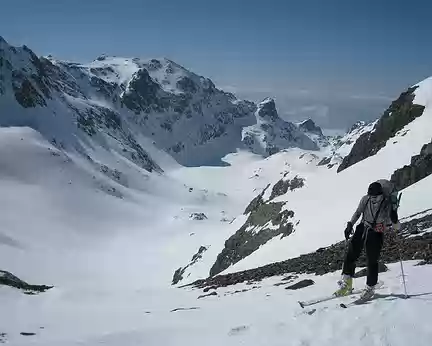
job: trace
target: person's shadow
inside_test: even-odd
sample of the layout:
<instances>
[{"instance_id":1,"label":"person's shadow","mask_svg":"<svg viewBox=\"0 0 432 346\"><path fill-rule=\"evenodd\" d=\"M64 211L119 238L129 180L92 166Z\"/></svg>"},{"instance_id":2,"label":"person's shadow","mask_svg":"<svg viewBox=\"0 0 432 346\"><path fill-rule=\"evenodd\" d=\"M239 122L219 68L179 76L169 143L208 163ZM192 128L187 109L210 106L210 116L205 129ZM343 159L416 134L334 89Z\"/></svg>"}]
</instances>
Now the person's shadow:
<instances>
[{"instance_id":1,"label":"person's shadow","mask_svg":"<svg viewBox=\"0 0 432 346\"><path fill-rule=\"evenodd\" d=\"M432 301L432 292L429 292L425 293L414 294L406 296L404 295L406 294L393 294L395 293L388 294L384 294L376 293L372 299L370 300L381 299L385 299L383 300L389 301L397 299L416 299ZM431 296L430 299L424 299L425 296Z\"/></svg>"}]
</instances>

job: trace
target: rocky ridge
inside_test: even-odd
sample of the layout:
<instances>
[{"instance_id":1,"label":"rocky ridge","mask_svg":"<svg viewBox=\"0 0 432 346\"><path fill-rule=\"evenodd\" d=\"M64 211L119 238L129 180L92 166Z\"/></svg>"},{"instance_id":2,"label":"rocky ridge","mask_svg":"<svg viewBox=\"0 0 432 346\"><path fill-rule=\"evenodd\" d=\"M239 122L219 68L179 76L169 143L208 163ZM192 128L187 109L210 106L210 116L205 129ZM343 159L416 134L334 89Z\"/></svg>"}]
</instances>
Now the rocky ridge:
<instances>
[{"instance_id":1,"label":"rocky ridge","mask_svg":"<svg viewBox=\"0 0 432 346\"><path fill-rule=\"evenodd\" d=\"M431 174L432 174L432 140L431 143L425 144L421 149L419 155L416 155L411 158L411 163L395 171L391 176L391 180L399 191L417 182Z\"/></svg>"},{"instance_id":2,"label":"rocky ridge","mask_svg":"<svg viewBox=\"0 0 432 346\"><path fill-rule=\"evenodd\" d=\"M387 140L394 136L395 134L416 118L422 115L425 107L421 105L413 104L415 95L414 93L418 86L413 86L401 94L397 100L393 101L390 106L376 123L373 130L363 133L354 144L351 151L343 160L341 164L338 168L339 172L370 156L374 155L386 145Z\"/></svg>"}]
</instances>

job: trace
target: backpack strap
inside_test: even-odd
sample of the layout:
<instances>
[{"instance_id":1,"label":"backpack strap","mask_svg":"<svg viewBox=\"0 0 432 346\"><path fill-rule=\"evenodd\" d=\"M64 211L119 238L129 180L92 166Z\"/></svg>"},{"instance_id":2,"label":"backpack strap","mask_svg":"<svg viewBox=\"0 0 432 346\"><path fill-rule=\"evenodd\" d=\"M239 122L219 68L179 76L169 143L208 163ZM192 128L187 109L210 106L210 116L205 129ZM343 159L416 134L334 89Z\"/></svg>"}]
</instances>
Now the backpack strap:
<instances>
[{"instance_id":1,"label":"backpack strap","mask_svg":"<svg viewBox=\"0 0 432 346\"><path fill-rule=\"evenodd\" d=\"M383 195L383 198L375 215L371 226L372 229L375 229L376 223L376 222L381 211L381 209L386 199ZM370 206L372 212L372 208L370 204Z\"/></svg>"},{"instance_id":2,"label":"backpack strap","mask_svg":"<svg viewBox=\"0 0 432 346\"><path fill-rule=\"evenodd\" d=\"M364 214L365 211L370 201L371 197L369 195L368 198L367 202L366 202L362 213Z\"/></svg>"}]
</instances>

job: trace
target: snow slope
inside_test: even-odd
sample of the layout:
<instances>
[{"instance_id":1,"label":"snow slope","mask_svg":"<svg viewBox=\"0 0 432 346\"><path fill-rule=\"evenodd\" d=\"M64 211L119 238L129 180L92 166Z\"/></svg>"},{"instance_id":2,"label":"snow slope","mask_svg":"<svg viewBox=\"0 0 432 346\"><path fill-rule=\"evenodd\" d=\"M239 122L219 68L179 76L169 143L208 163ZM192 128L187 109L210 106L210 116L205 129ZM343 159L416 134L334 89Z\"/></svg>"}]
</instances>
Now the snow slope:
<instances>
[{"instance_id":1,"label":"snow slope","mask_svg":"<svg viewBox=\"0 0 432 346\"><path fill-rule=\"evenodd\" d=\"M341 309L336 301L316 306L317 311L310 316L299 307L297 301L319 296L334 289L334 283L339 275L331 274L320 277L312 277L317 284L300 291L288 291L276 285L282 278L276 277L265 280L252 290L234 294L236 290L251 289L246 284L219 290L217 296L196 300L197 292L180 290L170 292L161 290L156 291L136 290L125 287L121 291L108 287L94 291L79 290L69 291L65 289L39 297L21 296L6 287L0 296L3 309L15 312L6 319L1 317L2 327L8 331L7 340L12 345L77 345L153 345L218 345L222 344L231 345L247 344L253 345L325 345L344 344L348 339L352 345L383 345L402 346L408 343L420 346L430 345L431 332L428 318L432 299L432 290L429 267L416 267L411 263L405 263L405 270L409 277L408 288L412 298L403 301L398 265L391 265L390 271L381 276L385 283L385 288L379 291L380 297L364 306ZM24 337L18 334L23 331L38 333L31 337ZM184 308L187 310L171 312L177 308ZM342 302L349 302L351 298L344 298ZM354 283L361 286L360 279Z\"/></svg>"},{"instance_id":2,"label":"snow slope","mask_svg":"<svg viewBox=\"0 0 432 346\"><path fill-rule=\"evenodd\" d=\"M206 190L190 175L189 182L179 177L152 174L130 162L117 162L114 155L111 162L105 161L110 167L128 166L129 170L122 167L130 185L114 184L112 180L79 155L65 154L43 138L40 134L30 128L0 128L0 187L3 191L0 200L3 218L0 242L0 257L1 267L30 282L52 284L56 288L36 296L27 296L14 289L0 286L0 297L2 308L0 316L0 333L6 333L5 339L10 345L43 344L92 343L113 333L122 334L145 324L137 340L129 340L128 336L123 340L126 344L141 343L152 344L158 339L155 322L144 321L146 309L157 315L161 311L163 320L170 321L164 312L188 303L197 298L170 286L172 273L197 247L200 234L212 234L223 237L225 222L220 220L222 216L234 217L241 203L237 192L220 192L216 183L213 190ZM237 167L249 162L251 169L259 158L247 153L240 154L228 158L234 165L236 158L242 161ZM191 212L204 212L209 218L203 223L188 219ZM243 190L248 192L247 198L253 195L252 186L260 187L262 182L251 180ZM122 198L100 189L104 185L115 188ZM21 332L37 333L33 337L20 335ZM162 324L159 327L168 332L171 328ZM244 169L244 177L255 172ZM208 169L223 170L222 166ZM120 339L112 340L116 344L121 343ZM173 326L178 325L178 320L173 320Z\"/></svg>"},{"instance_id":3,"label":"snow slope","mask_svg":"<svg viewBox=\"0 0 432 346\"><path fill-rule=\"evenodd\" d=\"M279 156L286 155L287 163L294 150L263 160L248 153L239 153L228 157L231 167L185 168L175 171L169 176L157 176L138 168L136 175L146 174L147 178L138 180L146 190L118 187L124 195L122 200L100 191L92 176L97 174L97 180L109 184L113 181L99 173L77 156L66 157L34 130L23 128L4 128L0 130L1 193L2 227L0 241L0 261L2 267L31 282L52 284L56 287L41 295L28 296L15 289L0 286L0 334L6 345L128 345L236 345L246 343L252 345L277 345L294 344L325 345L342 344L348 339L355 345L404 345L409 339L413 345L428 345L431 335L427 318L432 300L432 286L429 266L416 267L411 263L405 263L409 293L415 296L406 301L399 298L402 291L398 265L392 265L389 272L381 275L386 287L379 293L385 296L368 305L348 311L342 310L333 302L319 306L313 315L304 314L297 302L333 291L338 272L319 277L302 275L297 279L312 278L317 284L304 290L290 291L276 285L282 278L274 277L253 285L242 284L218 290L218 296L196 299L203 291L170 287L171 274L186 254L197 248L188 242L203 233L225 235L225 224L219 221L221 206L234 213L241 203L239 193L248 198L253 195L252 187L260 188L266 179L278 180ZM431 186L431 179L425 179L409 189L428 205L427 188ZM308 169L330 171L292 155L291 160L297 163L292 168L305 173ZM191 221L188 217L191 211L204 211L209 218L205 221ZM224 186L221 177L236 177L230 181L232 189L220 190L228 196L215 193ZM412 203L407 189L404 199L407 205ZM202 191L210 179L213 190ZM178 308L198 308L194 310L171 311ZM361 287L364 280L358 279L354 285ZM22 332L36 335L23 337ZM404 213L418 210L414 207ZM132 169L127 176L133 177Z\"/></svg>"},{"instance_id":4,"label":"snow slope","mask_svg":"<svg viewBox=\"0 0 432 346\"><path fill-rule=\"evenodd\" d=\"M297 278L312 278L317 284L299 291L289 291L278 285L281 277L273 277L256 283L218 289L216 295L197 299L204 291L171 286L174 271L193 262L184 273L183 284L206 276L228 238L242 226L248 216L242 214L249 201L268 186L272 187L281 180L302 177L305 186L275 197L273 202L285 201L285 208L294 211L295 232L284 238L276 237L226 271L231 272L293 257L341 240L344 226L371 180L386 177L410 161L430 139L432 80L425 80L416 91L415 102L426 106L424 114L410 123L375 155L359 162L338 174L335 167L359 135L374 126L355 128L338 142L331 142L319 151L293 148L291 139L283 129L286 124L250 111L254 107L216 89L209 80L192 74L173 62L162 59L145 60L102 57L87 65L36 58L28 48L13 49L0 39L3 79L0 86L0 206L2 221L0 232L0 270L6 270L31 283L53 285L53 289L38 295L25 295L12 287L0 286L0 343L11 345L221 345L287 345L329 345L349 343L355 345L429 345L431 334L427 317L430 309L432 287L430 266L414 266L415 262L405 263L411 300L400 300L399 265L390 265L390 271L380 276L386 282L382 297L366 305L343 312L334 302L320 306L313 315L304 314L296 302L333 291L340 273ZM210 105L194 112L191 119L206 118L196 126L210 126L208 141L199 148L173 154L170 146L181 137L190 144L197 140L186 135L187 111L199 99L201 105ZM430 208L432 180L430 176L405 189L401 210L402 217ZM256 154L227 144L220 152L212 149L230 138L239 144L242 131L257 140ZM213 163L222 158L226 166L186 167L179 165L161 148L193 166L188 155ZM296 126L288 134L315 148ZM192 103L179 113L170 109L181 104L185 94ZM229 134L218 137L212 131L226 124ZM273 145L283 150L266 158L261 157ZM190 259L203 247L207 248L196 262ZM205 220L193 220L193 213L205 213ZM271 195L271 187L262 197L267 201ZM318 165L326 157L332 158L327 164ZM355 286L361 287L364 279L358 279ZM216 122L209 119L221 115ZM175 120L180 113L186 117Z\"/></svg>"},{"instance_id":5,"label":"snow slope","mask_svg":"<svg viewBox=\"0 0 432 346\"><path fill-rule=\"evenodd\" d=\"M232 165L225 167L179 168L169 171L164 175L154 174L116 156L103 155L105 148L92 147L105 164L122 171L127 184L113 183L113 179L80 155L62 152L35 131L28 128L0 128L1 188L4 193L0 197L3 220L0 241L0 260L2 269L10 271L29 282L55 285L51 291L35 296L27 296L9 287L0 287L0 298L3 312L0 316L0 333L6 333L7 344L16 345L39 344L43 345L106 342L131 345L144 342L150 345L162 342L175 345L191 342L191 333L200 333L204 322L209 325L219 320L222 305L206 315L209 320L197 315L199 321L170 313L172 309L197 305L196 292L183 291L170 286L172 274L177 267L187 262L200 245L210 246L208 252L216 255L218 243L222 244L237 225L237 219L230 225L221 218L233 219L241 212L247 202L270 181L275 182L281 178L279 155L285 155L287 170L291 165L289 161L295 151L283 152L265 159L247 152L233 154L224 159ZM244 315L239 315L223 324L218 324L212 336L214 340L225 339L232 328L237 328ZM295 155L298 162L293 169L328 170L316 165L316 158L307 155L299 159L303 152L298 149ZM197 278L205 276L209 269L204 260L197 263L193 275ZM189 220L191 212L204 212L209 219L202 221ZM105 192L114 187L122 198ZM37 333L35 336L21 336L21 332Z\"/></svg>"}]
</instances>

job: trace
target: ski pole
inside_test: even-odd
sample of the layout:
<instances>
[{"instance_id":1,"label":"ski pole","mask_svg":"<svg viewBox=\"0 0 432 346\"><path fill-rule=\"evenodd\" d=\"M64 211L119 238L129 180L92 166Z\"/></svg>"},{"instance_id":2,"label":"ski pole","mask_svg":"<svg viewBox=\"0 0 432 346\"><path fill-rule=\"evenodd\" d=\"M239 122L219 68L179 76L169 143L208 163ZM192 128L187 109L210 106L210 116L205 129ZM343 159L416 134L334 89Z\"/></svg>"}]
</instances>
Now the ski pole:
<instances>
[{"instance_id":1,"label":"ski pole","mask_svg":"<svg viewBox=\"0 0 432 346\"><path fill-rule=\"evenodd\" d=\"M401 237L398 243L399 257L401 269L401 273L403 281L404 291L404 297L405 299L409 298L408 294L407 293L406 282L405 277L403 264L402 249L402 236L400 233L400 237ZM397 209L399 208L400 202L402 195L402 193L400 193L397 200Z\"/></svg>"},{"instance_id":2,"label":"ski pole","mask_svg":"<svg viewBox=\"0 0 432 346\"><path fill-rule=\"evenodd\" d=\"M402 253L400 243L399 246L399 254L401 270L402 280L403 278L404 293L405 299L409 298L408 294L407 293L406 283L404 271L402 257Z\"/></svg>"}]
</instances>

